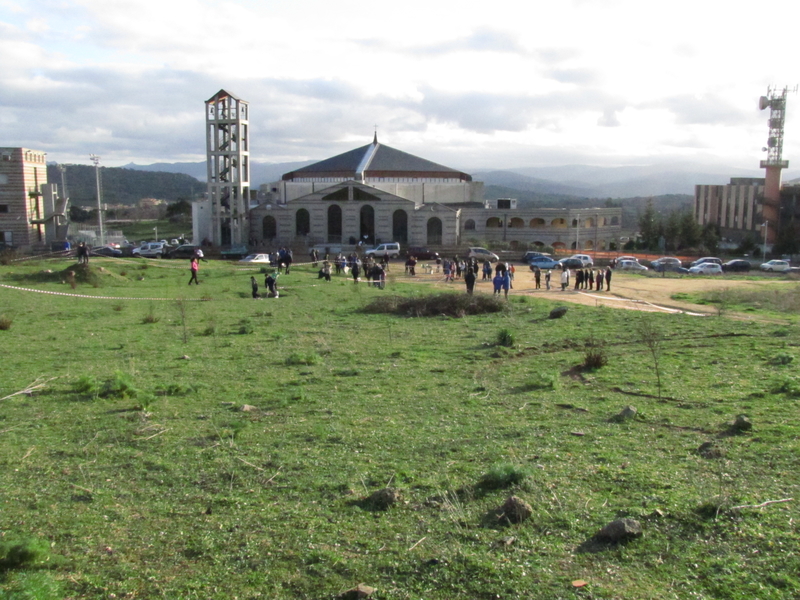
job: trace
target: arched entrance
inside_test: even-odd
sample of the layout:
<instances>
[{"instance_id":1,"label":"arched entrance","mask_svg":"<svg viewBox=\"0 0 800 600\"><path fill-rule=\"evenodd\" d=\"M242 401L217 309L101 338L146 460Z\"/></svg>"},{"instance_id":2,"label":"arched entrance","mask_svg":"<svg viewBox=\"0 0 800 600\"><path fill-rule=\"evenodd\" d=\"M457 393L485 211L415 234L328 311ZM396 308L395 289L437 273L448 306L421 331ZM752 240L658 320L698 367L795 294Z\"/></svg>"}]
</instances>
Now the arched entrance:
<instances>
[{"instance_id":1,"label":"arched entrance","mask_svg":"<svg viewBox=\"0 0 800 600\"><path fill-rule=\"evenodd\" d=\"M363 205L360 211L360 241L369 244L375 244L375 221L374 208L370 205Z\"/></svg>"},{"instance_id":2,"label":"arched entrance","mask_svg":"<svg viewBox=\"0 0 800 600\"><path fill-rule=\"evenodd\" d=\"M408 242L408 216L405 210L399 209L393 213L392 226L392 241L398 242L404 244Z\"/></svg>"},{"instance_id":3,"label":"arched entrance","mask_svg":"<svg viewBox=\"0 0 800 600\"><path fill-rule=\"evenodd\" d=\"M272 215L268 215L263 218L262 223L262 240L271 240L277 237L277 224L275 219Z\"/></svg>"},{"instance_id":4,"label":"arched entrance","mask_svg":"<svg viewBox=\"0 0 800 600\"><path fill-rule=\"evenodd\" d=\"M503 228L503 221L498 217L492 217L486 220L486 228Z\"/></svg>"},{"instance_id":5,"label":"arched entrance","mask_svg":"<svg viewBox=\"0 0 800 600\"><path fill-rule=\"evenodd\" d=\"M342 208L338 205L335 204L328 207L327 216L327 242L333 244L340 244L342 240Z\"/></svg>"},{"instance_id":6,"label":"arched entrance","mask_svg":"<svg viewBox=\"0 0 800 600\"><path fill-rule=\"evenodd\" d=\"M296 211L296 236L303 236L307 235L310 231L310 215L308 210L302 208Z\"/></svg>"},{"instance_id":7,"label":"arched entrance","mask_svg":"<svg viewBox=\"0 0 800 600\"><path fill-rule=\"evenodd\" d=\"M427 223L427 245L442 245L442 234L443 228L441 219L432 216Z\"/></svg>"}]
</instances>

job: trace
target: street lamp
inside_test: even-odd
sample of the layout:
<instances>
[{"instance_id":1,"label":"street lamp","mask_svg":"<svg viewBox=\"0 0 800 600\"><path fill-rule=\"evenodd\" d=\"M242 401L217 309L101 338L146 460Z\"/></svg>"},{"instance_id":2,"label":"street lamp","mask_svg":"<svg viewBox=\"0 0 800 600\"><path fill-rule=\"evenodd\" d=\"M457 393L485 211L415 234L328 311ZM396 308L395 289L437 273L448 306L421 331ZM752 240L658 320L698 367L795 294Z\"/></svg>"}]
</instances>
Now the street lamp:
<instances>
[{"instance_id":1,"label":"street lamp","mask_svg":"<svg viewBox=\"0 0 800 600\"><path fill-rule=\"evenodd\" d=\"M762 255L763 260L766 261L767 236L768 228L768 221L765 221L762 225L764 236Z\"/></svg>"},{"instance_id":2,"label":"street lamp","mask_svg":"<svg viewBox=\"0 0 800 600\"><path fill-rule=\"evenodd\" d=\"M159 241L158 239L158 235L157 231L158 229L156 225L154 228L155 236L155 240L153 241L157 242Z\"/></svg>"},{"instance_id":3,"label":"street lamp","mask_svg":"<svg viewBox=\"0 0 800 600\"><path fill-rule=\"evenodd\" d=\"M92 154L90 158L94 164L96 172L96 191L97 195L98 217L100 244L104 244L104 233L102 215L101 194L99 165L100 157L96 155Z\"/></svg>"}]
</instances>

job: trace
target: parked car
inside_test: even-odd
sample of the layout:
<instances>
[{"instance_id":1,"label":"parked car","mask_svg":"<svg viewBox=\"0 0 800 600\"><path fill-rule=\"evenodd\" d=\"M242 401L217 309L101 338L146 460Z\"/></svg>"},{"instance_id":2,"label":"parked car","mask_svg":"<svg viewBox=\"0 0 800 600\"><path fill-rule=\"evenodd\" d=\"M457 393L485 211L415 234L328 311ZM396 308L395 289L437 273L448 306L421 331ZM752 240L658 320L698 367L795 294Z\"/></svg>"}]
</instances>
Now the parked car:
<instances>
[{"instance_id":1,"label":"parked car","mask_svg":"<svg viewBox=\"0 0 800 600\"><path fill-rule=\"evenodd\" d=\"M145 244L133 250L133 255L148 258L160 258L166 253L166 248L162 242L154 242Z\"/></svg>"},{"instance_id":2,"label":"parked car","mask_svg":"<svg viewBox=\"0 0 800 600\"><path fill-rule=\"evenodd\" d=\"M628 260L633 261L638 263L639 262L637 257L631 256L626 256L624 255L611 260L609 265L613 268L615 268L617 264L624 260Z\"/></svg>"},{"instance_id":3,"label":"parked car","mask_svg":"<svg viewBox=\"0 0 800 600\"><path fill-rule=\"evenodd\" d=\"M551 255L549 254L537 251L526 251L521 260L524 264L529 264L532 259L540 256L551 257Z\"/></svg>"},{"instance_id":4,"label":"parked car","mask_svg":"<svg viewBox=\"0 0 800 600\"><path fill-rule=\"evenodd\" d=\"M689 273L692 274L715 275L721 275L723 272L721 265L714 263L710 262L706 262L695 265L689 268Z\"/></svg>"},{"instance_id":5,"label":"parked car","mask_svg":"<svg viewBox=\"0 0 800 600\"><path fill-rule=\"evenodd\" d=\"M767 272L784 272L789 271L790 267L790 262L783 260L771 260L767 262L760 265L760 270Z\"/></svg>"},{"instance_id":6,"label":"parked car","mask_svg":"<svg viewBox=\"0 0 800 600\"><path fill-rule=\"evenodd\" d=\"M270 258L268 254L253 254L245 257L239 260L239 262L247 263L270 264Z\"/></svg>"},{"instance_id":7,"label":"parked car","mask_svg":"<svg viewBox=\"0 0 800 600\"><path fill-rule=\"evenodd\" d=\"M696 260L691 263L691 267L701 264L706 263L714 263L722 265L722 260L718 258L714 257L704 257Z\"/></svg>"},{"instance_id":8,"label":"parked car","mask_svg":"<svg viewBox=\"0 0 800 600\"><path fill-rule=\"evenodd\" d=\"M562 268L575 269L579 269L584 267L583 261L581 259L573 257L569 257L560 260L559 262Z\"/></svg>"},{"instance_id":9,"label":"parked car","mask_svg":"<svg viewBox=\"0 0 800 600\"><path fill-rule=\"evenodd\" d=\"M752 266L750 262L746 260L740 259L736 259L727 262L722 265L723 271L728 272L745 272L750 270Z\"/></svg>"},{"instance_id":10,"label":"parked car","mask_svg":"<svg viewBox=\"0 0 800 600\"><path fill-rule=\"evenodd\" d=\"M533 258L528 261L532 271L536 267L542 270L547 270L556 269L560 268L561 264L559 262L548 256L538 256Z\"/></svg>"},{"instance_id":11,"label":"parked car","mask_svg":"<svg viewBox=\"0 0 800 600\"><path fill-rule=\"evenodd\" d=\"M122 257L122 252L120 249L109 246L99 246L91 248L90 254L94 255L110 257Z\"/></svg>"},{"instance_id":12,"label":"parked car","mask_svg":"<svg viewBox=\"0 0 800 600\"><path fill-rule=\"evenodd\" d=\"M615 269L621 271L626 271L637 272L648 271L648 268L635 260L618 260Z\"/></svg>"},{"instance_id":13,"label":"parked car","mask_svg":"<svg viewBox=\"0 0 800 600\"><path fill-rule=\"evenodd\" d=\"M383 243L374 248L366 250L365 254L368 256L373 256L381 258L388 254L390 258L396 258L400 256L400 244L396 242L392 242L388 243Z\"/></svg>"},{"instance_id":14,"label":"parked car","mask_svg":"<svg viewBox=\"0 0 800 600\"><path fill-rule=\"evenodd\" d=\"M592 267L594 263L592 257L588 255L584 254L575 254L568 258L573 259L578 259L581 263L581 267Z\"/></svg>"},{"instance_id":15,"label":"parked car","mask_svg":"<svg viewBox=\"0 0 800 600\"><path fill-rule=\"evenodd\" d=\"M196 251L198 247L194 245L190 244L186 244L178 246L177 248L171 249L164 254L164 258L177 259L190 259L195 256Z\"/></svg>"},{"instance_id":16,"label":"parked car","mask_svg":"<svg viewBox=\"0 0 800 600\"><path fill-rule=\"evenodd\" d=\"M410 246L404 254L408 257L412 256L419 260L436 260L440 258L439 253L431 250L425 247L417 246Z\"/></svg>"},{"instance_id":17,"label":"parked car","mask_svg":"<svg viewBox=\"0 0 800 600\"><path fill-rule=\"evenodd\" d=\"M682 264L680 260L674 257L662 257L651 262L651 266L655 272L672 271L677 271L682 268Z\"/></svg>"},{"instance_id":18,"label":"parked car","mask_svg":"<svg viewBox=\"0 0 800 600\"><path fill-rule=\"evenodd\" d=\"M500 260L498 255L484 248L480 247L470 247L468 253L468 258L476 258L481 261L485 260L489 260L491 262L497 262Z\"/></svg>"}]
</instances>

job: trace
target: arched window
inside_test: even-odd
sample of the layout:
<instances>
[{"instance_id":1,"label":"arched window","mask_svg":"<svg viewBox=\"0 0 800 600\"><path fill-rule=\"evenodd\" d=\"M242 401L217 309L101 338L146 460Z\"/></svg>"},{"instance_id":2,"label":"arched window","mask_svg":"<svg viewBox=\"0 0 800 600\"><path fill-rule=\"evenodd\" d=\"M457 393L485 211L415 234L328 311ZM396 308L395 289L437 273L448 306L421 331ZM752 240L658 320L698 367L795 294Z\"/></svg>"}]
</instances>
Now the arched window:
<instances>
[{"instance_id":1,"label":"arched window","mask_svg":"<svg viewBox=\"0 0 800 600\"><path fill-rule=\"evenodd\" d=\"M342 240L342 209L338 204L329 205L327 212L327 242L333 244L339 244Z\"/></svg>"},{"instance_id":2,"label":"arched window","mask_svg":"<svg viewBox=\"0 0 800 600\"><path fill-rule=\"evenodd\" d=\"M296 235L300 236L304 236L309 234L310 230L310 216L308 210L302 208L296 211Z\"/></svg>"},{"instance_id":3,"label":"arched window","mask_svg":"<svg viewBox=\"0 0 800 600\"><path fill-rule=\"evenodd\" d=\"M539 241L535 241L534 240L533 245L535 248L541 248L545 246L545 245L543 242Z\"/></svg>"},{"instance_id":4,"label":"arched window","mask_svg":"<svg viewBox=\"0 0 800 600\"><path fill-rule=\"evenodd\" d=\"M492 217L486 220L486 228L502 228L503 224L502 220L498 217Z\"/></svg>"},{"instance_id":5,"label":"arched window","mask_svg":"<svg viewBox=\"0 0 800 600\"><path fill-rule=\"evenodd\" d=\"M464 230L475 230L476 226L475 222L473 219L469 219L465 222L464 226Z\"/></svg>"},{"instance_id":6,"label":"arched window","mask_svg":"<svg viewBox=\"0 0 800 600\"><path fill-rule=\"evenodd\" d=\"M427 245L442 245L442 221L437 217L431 217L427 223Z\"/></svg>"},{"instance_id":7,"label":"arched window","mask_svg":"<svg viewBox=\"0 0 800 600\"><path fill-rule=\"evenodd\" d=\"M584 249L587 250L593 250L594 246L594 244L592 240L586 240L584 243Z\"/></svg>"},{"instance_id":8,"label":"arched window","mask_svg":"<svg viewBox=\"0 0 800 600\"><path fill-rule=\"evenodd\" d=\"M531 219L529 224L530 228L541 228L546 226L546 223L544 219L540 218L534 218L532 219Z\"/></svg>"},{"instance_id":9,"label":"arched window","mask_svg":"<svg viewBox=\"0 0 800 600\"><path fill-rule=\"evenodd\" d=\"M375 219L374 208L370 205L365 205L361 207L360 214L360 240L370 244L375 244Z\"/></svg>"},{"instance_id":10,"label":"arched window","mask_svg":"<svg viewBox=\"0 0 800 600\"><path fill-rule=\"evenodd\" d=\"M399 209L393 212L393 218L392 227L393 235L392 240L400 243L408 243L408 216L405 210Z\"/></svg>"},{"instance_id":11,"label":"arched window","mask_svg":"<svg viewBox=\"0 0 800 600\"><path fill-rule=\"evenodd\" d=\"M578 227L579 222L578 219L573 219L571 225L573 227Z\"/></svg>"},{"instance_id":12,"label":"arched window","mask_svg":"<svg viewBox=\"0 0 800 600\"><path fill-rule=\"evenodd\" d=\"M611 225L614 226L618 226L619 224L619 218L615 216L611 218Z\"/></svg>"},{"instance_id":13,"label":"arched window","mask_svg":"<svg viewBox=\"0 0 800 600\"><path fill-rule=\"evenodd\" d=\"M524 228L525 224L523 219L518 217L515 217L509 220L509 228Z\"/></svg>"},{"instance_id":14,"label":"arched window","mask_svg":"<svg viewBox=\"0 0 800 600\"><path fill-rule=\"evenodd\" d=\"M551 221L551 227L556 228L566 228L567 226L566 220L562 218L556 218Z\"/></svg>"},{"instance_id":15,"label":"arched window","mask_svg":"<svg viewBox=\"0 0 800 600\"><path fill-rule=\"evenodd\" d=\"M593 218L590 218L586 219L583 226L588 228L592 228L595 227L595 221Z\"/></svg>"},{"instance_id":16,"label":"arched window","mask_svg":"<svg viewBox=\"0 0 800 600\"><path fill-rule=\"evenodd\" d=\"M562 242L555 242L551 245L554 249L555 250L561 250L565 249L566 245Z\"/></svg>"},{"instance_id":17,"label":"arched window","mask_svg":"<svg viewBox=\"0 0 800 600\"><path fill-rule=\"evenodd\" d=\"M511 250L518 250L520 246L520 242L516 240L512 240L509 242L509 246Z\"/></svg>"},{"instance_id":18,"label":"arched window","mask_svg":"<svg viewBox=\"0 0 800 600\"><path fill-rule=\"evenodd\" d=\"M262 223L262 239L267 240L271 240L277 237L277 224L275 219L272 215L268 215L263 218Z\"/></svg>"}]
</instances>

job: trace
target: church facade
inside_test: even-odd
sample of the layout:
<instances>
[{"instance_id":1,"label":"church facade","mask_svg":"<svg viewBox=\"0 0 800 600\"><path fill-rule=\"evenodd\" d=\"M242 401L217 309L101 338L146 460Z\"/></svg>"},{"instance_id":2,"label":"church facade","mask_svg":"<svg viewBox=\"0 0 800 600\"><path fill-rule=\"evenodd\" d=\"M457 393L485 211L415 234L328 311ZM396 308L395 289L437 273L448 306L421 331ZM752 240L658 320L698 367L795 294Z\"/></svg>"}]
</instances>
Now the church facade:
<instances>
[{"instance_id":1,"label":"church facade","mask_svg":"<svg viewBox=\"0 0 800 600\"><path fill-rule=\"evenodd\" d=\"M606 249L620 238L621 208L557 209L519 209L515 199L483 200L483 182L475 182L470 175L403 152L379 143L376 136L373 143L284 175L282 180L267 186L266 200L250 210L251 239L260 246L302 245L307 246L349 246L361 241L371 245L390 241L412 246L450 247L488 242L507 242L511 248L520 245L587 250Z\"/></svg>"}]
</instances>

